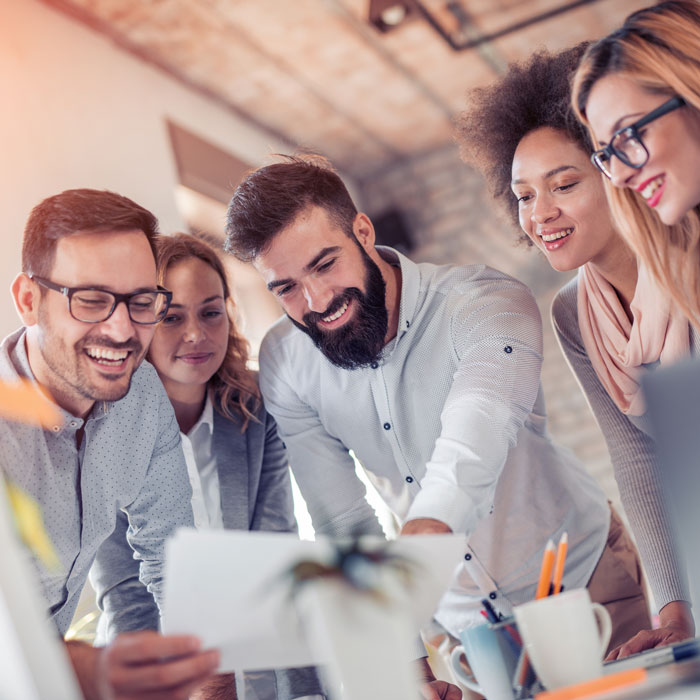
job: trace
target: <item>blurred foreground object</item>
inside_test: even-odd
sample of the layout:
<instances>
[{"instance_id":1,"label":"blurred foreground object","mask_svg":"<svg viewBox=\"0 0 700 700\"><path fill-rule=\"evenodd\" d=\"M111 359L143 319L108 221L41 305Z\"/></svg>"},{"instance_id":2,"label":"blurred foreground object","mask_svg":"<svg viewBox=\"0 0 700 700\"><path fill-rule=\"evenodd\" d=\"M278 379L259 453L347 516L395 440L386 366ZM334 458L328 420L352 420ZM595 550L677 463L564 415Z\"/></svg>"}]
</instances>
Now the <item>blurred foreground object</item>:
<instances>
[{"instance_id":1,"label":"blurred foreground object","mask_svg":"<svg viewBox=\"0 0 700 700\"><path fill-rule=\"evenodd\" d=\"M58 408L37 389L36 385L26 379L22 381L9 383L0 382L0 417L10 420L38 426L45 428L54 428L63 424L63 418Z\"/></svg>"}]
</instances>

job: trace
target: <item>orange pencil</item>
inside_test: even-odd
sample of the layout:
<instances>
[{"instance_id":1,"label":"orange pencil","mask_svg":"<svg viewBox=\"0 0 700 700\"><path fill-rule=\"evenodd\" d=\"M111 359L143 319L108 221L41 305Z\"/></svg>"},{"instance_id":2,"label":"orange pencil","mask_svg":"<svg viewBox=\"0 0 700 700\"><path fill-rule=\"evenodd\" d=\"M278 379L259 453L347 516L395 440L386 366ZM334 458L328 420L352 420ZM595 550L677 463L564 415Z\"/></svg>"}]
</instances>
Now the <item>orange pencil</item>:
<instances>
[{"instance_id":1,"label":"orange pencil","mask_svg":"<svg viewBox=\"0 0 700 700\"><path fill-rule=\"evenodd\" d=\"M560 593L568 545L568 536L567 532L564 532L561 537L558 545L555 565L554 568L553 591L553 595Z\"/></svg>"},{"instance_id":2,"label":"orange pencil","mask_svg":"<svg viewBox=\"0 0 700 700\"><path fill-rule=\"evenodd\" d=\"M549 593L550 583L551 583L555 557L555 545L551 539L548 541L544 551L540 575L535 598L540 599L546 597Z\"/></svg>"}]
</instances>

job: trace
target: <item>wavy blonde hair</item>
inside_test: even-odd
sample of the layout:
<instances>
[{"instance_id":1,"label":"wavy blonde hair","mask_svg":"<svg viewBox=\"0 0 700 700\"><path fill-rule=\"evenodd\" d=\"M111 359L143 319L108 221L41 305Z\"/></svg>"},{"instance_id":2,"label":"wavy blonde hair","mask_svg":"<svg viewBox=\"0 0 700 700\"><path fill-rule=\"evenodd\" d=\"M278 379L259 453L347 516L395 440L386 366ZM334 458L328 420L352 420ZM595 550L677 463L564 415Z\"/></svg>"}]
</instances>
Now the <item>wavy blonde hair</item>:
<instances>
[{"instance_id":1,"label":"wavy blonde hair","mask_svg":"<svg viewBox=\"0 0 700 700\"><path fill-rule=\"evenodd\" d=\"M241 433L246 430L249 420L259 421L255 415L261 404L261 398L255 375L247 366L249 350L248 341L238 332L234 319L234 305L225 269L217 251L210 245L199 237L182 233L176 233L172 235L160 235L156 241L158 283L164 286L164 280L169 268L176 264L192 258L198 259L211 267L219 276L222 282L225 302L229 321L229 333L226 353L222 364L209 381L209 385L213 392L216 409L225 417L234 422L242 421Z\"/></svg>"},{"instance_id":2,"label":"wavy blonde hair","mask_svg":"<svg viewBox=\"0 0 700 700\"><path fill-rule=\"evenodd\" d=\"M670 97L678 94L685 99L689 109L700 110L700 3L695 0L673 0L634 13L628 17L622 27L591 46L584 55L573 80L572 89L573 107L578 117L587 127L595 143L595 137L586 116L586 105L594 84L606 75L613 74L631 80L647 91ZM700 328L700 204L688 211L681 221L672 226L665 225L637 193L629 188L617 188L604 177L607 196L616 226L639 257L695 326Z\"/></svg>"}]
</instances>

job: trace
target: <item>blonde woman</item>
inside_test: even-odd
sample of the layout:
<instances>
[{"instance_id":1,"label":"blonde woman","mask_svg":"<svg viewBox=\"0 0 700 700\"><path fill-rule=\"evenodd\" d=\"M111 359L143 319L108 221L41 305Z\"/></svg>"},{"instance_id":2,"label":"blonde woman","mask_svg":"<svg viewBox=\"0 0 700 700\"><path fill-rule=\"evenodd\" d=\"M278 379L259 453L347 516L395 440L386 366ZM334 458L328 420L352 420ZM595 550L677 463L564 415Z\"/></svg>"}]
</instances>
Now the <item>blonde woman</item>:
<instances>
[{"instance_id":1,"label":"blonde woman","mask_svg":"<svg viewBox=\"0 0 700 700\"><path fill-rule=\"evenodd\" d=\"M160 237L157 241L158 282L172 292L172 304L156 330L147 358L154 365L172 404L179 427L192 487L192 505L196 527L250 530L296 531L290 479L284 446L278 435L275 422L262 405L255 374L247 368L247 343L237 330L233 315L233 306L225 270L215 250L201 240L186 234ZM102 610L101 633L109 638L119 632L158 627L159 615L153 597L138 580L138 565L126 540L127 519L122 513L114 533L100 549L90 576ZM314 669L308 668L246 675L246 697L262 700L323 697ZM232 677L219 676L206 684L197 698L235 697Z\"/></svg>"},{"instance_id":2,"label":"blonde woman","mask_svg":"<svg viewBox=\"0 0 700 700\"><path fill-rule=\"evenodd\" d=\"M590 47L577 71L573 85L573 103L579 117L590 129L595 143L594 163L603 174L616 225L654 275L658 278L692 322L698 324L700 316L700 133L700 4L696 0L673 0L631 14L621 28Z\"/></svg>"}]
</instances>

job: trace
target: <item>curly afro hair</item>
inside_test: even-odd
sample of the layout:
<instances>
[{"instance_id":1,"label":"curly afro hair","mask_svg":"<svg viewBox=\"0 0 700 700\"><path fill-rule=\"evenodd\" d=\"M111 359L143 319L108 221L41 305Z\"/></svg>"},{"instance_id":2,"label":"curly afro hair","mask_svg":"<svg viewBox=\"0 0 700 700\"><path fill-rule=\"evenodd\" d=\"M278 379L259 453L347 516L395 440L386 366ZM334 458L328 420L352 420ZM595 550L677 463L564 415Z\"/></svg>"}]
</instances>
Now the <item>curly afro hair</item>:
<instances>
[{"instance_id":1,"label":"curly afro hair","mask_svg":"<svg viewBox=\"0 0 700 700\"><path fill-rule=\"evenodd\" d=\"M518 203L510 188L512 162L517 147L522 138L532 131L542 127L552 127L565 133L587 153L593 150L587 131L574 115L570 105L570 81L588 44L586 42L554 54L543 49L533 54L527 61L511 64L506 74L494 84L469 91L467 97L469 106L457 119L457 135L462 159L483 172L494 198L501 202L513 222L518 225ZM526 235L522 233L520 240L533 245Z\"/></svg>"}]
</instances>

